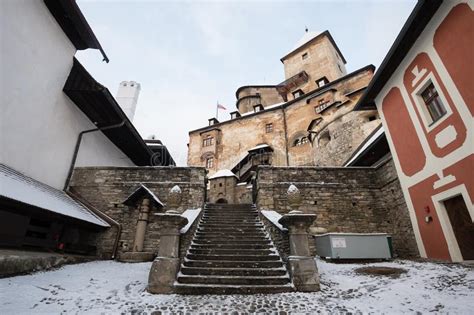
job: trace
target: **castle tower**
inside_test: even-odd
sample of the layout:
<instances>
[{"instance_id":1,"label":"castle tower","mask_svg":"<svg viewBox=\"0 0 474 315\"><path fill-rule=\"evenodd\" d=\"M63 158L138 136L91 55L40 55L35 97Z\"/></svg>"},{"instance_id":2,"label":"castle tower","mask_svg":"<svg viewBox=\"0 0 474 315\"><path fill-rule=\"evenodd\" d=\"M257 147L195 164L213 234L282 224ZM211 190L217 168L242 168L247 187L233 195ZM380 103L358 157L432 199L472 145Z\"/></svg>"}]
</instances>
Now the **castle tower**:
<instances>
[{"instance_id":1,"label":"castle tower","mask_svg":"<svg viewBox=\"0 0 474 315\"><path fill-rule=\"evenodd\" d=\"M131 121L133 121L139 94L141 89L140 84L134 81L122 81L119 86L116 96L117 101L124 112Z\"/></svg>"},{"instance_id":2,"label":"castle tower","mask_svg":"<svg viewBox=\"0 0 474 315\"><path fill-rule=\"evenodd\" d=\"M307 82L303 88L305 93L337 79L347 74L345 66L346 62L330 33L327 31L320 33L306 31L302 37L291 51L281 58L281 61L284 65L285 75L285 79L288 80L300 74L304 71L308 77Z\"/></svg>"}]
</instances>

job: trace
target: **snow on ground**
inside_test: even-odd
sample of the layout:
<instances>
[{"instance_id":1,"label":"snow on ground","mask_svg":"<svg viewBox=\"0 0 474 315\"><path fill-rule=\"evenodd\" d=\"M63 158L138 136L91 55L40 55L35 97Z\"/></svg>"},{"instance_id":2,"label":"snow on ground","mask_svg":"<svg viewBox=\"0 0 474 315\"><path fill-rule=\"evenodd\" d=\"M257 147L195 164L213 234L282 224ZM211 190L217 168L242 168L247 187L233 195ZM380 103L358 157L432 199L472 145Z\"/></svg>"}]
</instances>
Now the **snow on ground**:
<instances>
[{"instance_id":1,"label":"snow on ground","mask_svg":"<svg viewBox=\"0 0 474 315\"><path fill-rule=\"evenodd\" d=\"M317 293L289 293L265 295L201 296L155 295L148 294L145 289L151 263L128 264L109 261L101 261L65 266L57 270L10 278L0 279L0 314L54 314L87 313L91 314L128 313L170 313L239 312L260 312L264 313L282 311L293 313L333 313L337 312L390 313L427 313L474 314L474 269L458 266L398 260L393 262L374 263L369 266L383 266L403 268L409 271L398 278L359 275L353 271L362 264L333 264L318 260L321 277L322 291Z\"/></svg>"}]
</instances>

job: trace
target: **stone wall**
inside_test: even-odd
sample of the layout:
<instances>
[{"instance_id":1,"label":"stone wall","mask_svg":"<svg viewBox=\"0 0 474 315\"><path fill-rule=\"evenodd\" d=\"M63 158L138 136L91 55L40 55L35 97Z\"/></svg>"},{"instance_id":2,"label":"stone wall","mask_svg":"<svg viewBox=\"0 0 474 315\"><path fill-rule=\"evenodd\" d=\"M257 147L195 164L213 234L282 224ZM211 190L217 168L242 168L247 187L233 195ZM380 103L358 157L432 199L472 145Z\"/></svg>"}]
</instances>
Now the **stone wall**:
<instances>
[{"instance_id":1,"label":"stone wall","mask_svg":"<svg viewBox=\"0 0 474 315\"><path fill-rule=\"evenodd\" d=\"M118 254L131 250L135 234L138 212L136 208L123 205L123 201L142 184L149 188L162 202L166 204L169 192L174 185L178 185L182 191L182 201L176 210L181 212L187 209L193 209L202 207L205 200L205 169L193 167L89 167L85 168L75 168L71 183L71 189L93 206L117 221L122 225L122 231L119 241ZM159 233L156 218L151 214L147 229L144 247L144 251L157 252L159 243ZM110 257L116 234L116 227L99 236L97 240L98 255L102 257ZM163 212L170 209L165 207L152 212Z\"/></svg>"},{"instance_id":2,"label":"stone wall","mask_svg":"<svg viewBox=\"0 0 474 315\"><path fill-rule=\"evenodd\" d=\"M402 195L392 160L390 158L377 168L279 167L271 167L265 166L259 167L257 177L257 205L259 209L271 209L283 214L292 210L288 203L287 190L290 184L296 185L301 192L302 200L299 210L304 212L317 214L317 218L312 227L326 230L330 232L342 232L365 233L384 232L392 235L395 254L402 257L418 256L418 251L416 246L407 208Z\"/></svg>"}]
</instances>

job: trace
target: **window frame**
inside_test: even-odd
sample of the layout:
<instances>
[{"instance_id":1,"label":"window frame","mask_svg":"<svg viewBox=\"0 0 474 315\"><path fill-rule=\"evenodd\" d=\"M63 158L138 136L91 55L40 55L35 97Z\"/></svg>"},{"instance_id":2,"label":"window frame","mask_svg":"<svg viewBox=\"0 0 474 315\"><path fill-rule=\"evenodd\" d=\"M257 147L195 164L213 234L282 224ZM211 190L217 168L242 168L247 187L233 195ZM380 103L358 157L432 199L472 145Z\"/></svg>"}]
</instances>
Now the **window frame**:
<instances>
[{"instance_id":1,"label":"window frame","mask_svg":"<svg viewBox=\"0 0 474 315\"><path fill-rule=\"evenodd\" d=\"M210 169L214 167L214 157L212 156L208 157L206 159L205 167L206 169Z\"/></svg>"},{"instance_id":2,"label":"window frame","mask_svg":"<svg viewBox=\"0 0 474 315\"><path fill-rule=\"evenodd\" d=\"M214 137L210 135L209 135L204 138L203 139L202 143L202 147L208 147L213 145L214 143Z\"/></svg>"},{"instance_id":3,"label":"window frame","mask_svg":"<svg viewBox=\"0 0 474 315\"><path fill-rule=\"evenodd\" d=\"M302 56L302 60L304 60L308 59L309 55L308 52L306 52L301 55Z\"/></svg>"},{"instance_id":4,"label":"window frame","mask_svg":"<svg viewBox=\"0 0 474 315\"><path fill-rule=\"evenodd\" d=\"M411 95L415 103L416 108L419 113L425 127L428 132L431 131L452 115L452 110L436 78L431 71L421 82L414 90ZM427 106L422 96L422 94L432 83L446 111L446 113L442 116L441 116L435 121L432 119Z\"/></svg>"},{"instance_id":5,"label":"window frame","mask_svg":"<svg viewBox=\"0 0 474 315\"><path fill-rule=\"evenodd\" d=\"M272 133L273 131L273 123L267 123L265 126L265 132L268 133Z\"/></svg>"},{"instance_id":6,"label":"window frame","mask_svg":"<svg viewBox=\"0 0 474 315\"><path fill-rule=\"evenodd\" d=\"M293 92L292 93L294 99L298 98L304 95L305 93L300 89L297 90ZM298 96L295 95L298 94Z\"/></svg>"}]
</instances>

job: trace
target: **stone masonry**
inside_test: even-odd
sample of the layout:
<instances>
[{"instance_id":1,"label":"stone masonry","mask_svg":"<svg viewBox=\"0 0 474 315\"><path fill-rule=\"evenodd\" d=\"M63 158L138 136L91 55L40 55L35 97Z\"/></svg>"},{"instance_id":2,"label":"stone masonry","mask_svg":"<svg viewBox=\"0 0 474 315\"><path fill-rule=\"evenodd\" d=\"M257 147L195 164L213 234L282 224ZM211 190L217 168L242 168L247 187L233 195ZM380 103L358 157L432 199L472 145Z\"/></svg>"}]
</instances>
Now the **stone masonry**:
<instances>
[{"instance_id":1,"label":"stone masonry","mask_svg":"<svg viewBox=\"0 0 474 315\"><path fill-rule=\"evenodd\" d=\"M296 185L301 192L301 205L298 210L311 214L316 214L317 218L311 230L315 231L363 233L384 232L392 235L395 255L402 257L418 257L418 252L413 233L407 207L401 191L392 160L388 159L378 168L333 168L311 167L276 167L262 166L258 168L257 183L257 205L259 209L267 209L274 210L283 215L294 209L289 205L287 191L291 184Z\"/></svg>"},{"instance_id":2,"label":"stone masonry","mask_svg":"<svg viewBox=\"0 0 474 315\"><path fill-rule=\"evenodd\" d=\"M206 172L204 168L190 167L87 167L75 169L71 183L71 190L78 194L89 203L122 225L122 232L119 240L118 255L130 251L133 246L138 217L138 209L122 205L123 201L141 184L145 185L166 205L170 195L170 191L175 185L179 186L182 192L182 201L174 210L181 212L187 209L193 209L202 207L205 201L205 176ZM156 252L159 247L159 228L156 216L150 215L143 248L145 252ZM101 234L96 241L99 257L110 257L118 229L114 227ZM165 206L159 212L164 212L171 209Z\"/></svg>"}]
</instances>

